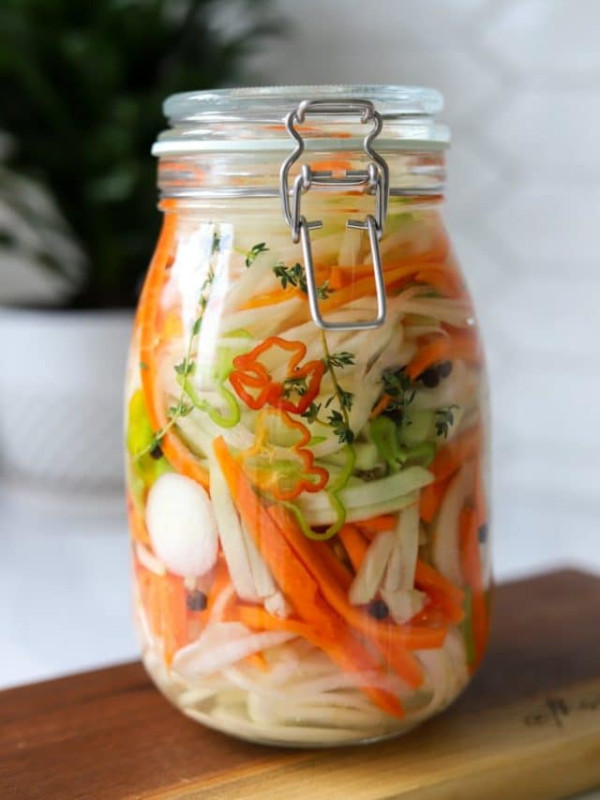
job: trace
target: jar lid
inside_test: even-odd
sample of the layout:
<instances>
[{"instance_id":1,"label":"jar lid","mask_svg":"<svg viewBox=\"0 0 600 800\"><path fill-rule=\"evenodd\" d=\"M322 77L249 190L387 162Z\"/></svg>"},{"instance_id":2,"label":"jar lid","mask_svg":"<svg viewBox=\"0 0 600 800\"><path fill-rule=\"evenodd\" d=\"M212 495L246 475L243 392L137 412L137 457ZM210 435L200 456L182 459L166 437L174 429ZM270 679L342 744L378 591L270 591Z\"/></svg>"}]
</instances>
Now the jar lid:
<instances>
[{"instance_id":1,"label":"jar lid","mask_svg":"<svg viewBox=\"0 0 600 800\"><path fill-rule=\"evenodd\" d=\"M240 88L181 93L171 96L164 102L164 113L172 127L160 135L152 150L156 156L201 152L253 151L285 151L290 149L290 140L283 123L288 113L307 100L360 101L370 101L383 120L383 128L378 140L379 148L390 151L413 150L441 150L448 146L450 138L447 126L434 120L443 107L443 97L434 89L409 86L377 85L296 86ZM361 146L364 133L359 118L330 112L311 116L302 133L306 149L323 149L323 139L328 138L327 150L346 150Z\"/></svg>"}]
</instances>

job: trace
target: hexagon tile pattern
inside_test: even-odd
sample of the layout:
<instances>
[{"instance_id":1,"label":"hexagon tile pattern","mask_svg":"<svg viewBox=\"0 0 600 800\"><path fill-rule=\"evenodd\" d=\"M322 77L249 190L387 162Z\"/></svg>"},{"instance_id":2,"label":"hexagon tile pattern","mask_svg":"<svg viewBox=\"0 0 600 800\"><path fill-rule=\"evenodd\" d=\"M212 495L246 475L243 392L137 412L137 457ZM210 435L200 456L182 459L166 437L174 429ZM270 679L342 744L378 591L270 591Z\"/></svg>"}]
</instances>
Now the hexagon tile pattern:
<instances>
[{"instance_id":1,"label":"hexagon tile pattern","mask_svg":"<svg viewBox=\"0 0 600 800\"><path fill-rule=\"evenodd\" d=\"M283 84L326 83L412 83L435 86L445 92L445 120L451 125L456 148L449 153L448 220L474 293L489 353L494 418L497 555L518 570L520 553L543 562L544 541L553 540L554 552L570 557L572 536L580 541L580 551L600 563L597 519L600 508L600 426L595 422L600 404L599 324L600 272L600 151L595 143L600 124L600 101L597 87L600 76L600 2L590 0L377 0L369 5L360 0L279 0L279 7L290 22L290 35L255 57L254 70L264 79Z\"/></svg>"}]
</instances>

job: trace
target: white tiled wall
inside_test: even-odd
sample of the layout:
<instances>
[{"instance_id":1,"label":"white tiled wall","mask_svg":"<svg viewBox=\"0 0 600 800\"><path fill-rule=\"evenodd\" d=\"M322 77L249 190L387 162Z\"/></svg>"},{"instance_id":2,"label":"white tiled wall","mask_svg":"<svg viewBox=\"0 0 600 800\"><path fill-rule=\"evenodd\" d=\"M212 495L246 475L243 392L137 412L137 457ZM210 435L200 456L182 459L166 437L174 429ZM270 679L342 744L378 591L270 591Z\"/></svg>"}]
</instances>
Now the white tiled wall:
<instances>
[{"instance_id":1,"label":"white tiled wall","mask_svg":"<svg viewBox=\"0 0 600 800\"><path fill-rule=\"evenodd\" d=\"M496 551L501 572L540 567L561 558L600 567L600 312L600 81L600 1L590 0L283 0L278 5L291 23L291 36L255 58L257 72L276 83L412 83L439 87L446 97L445 120L453 127L454 143L449 155L448 219L479 309L488 349L494 402Z\"/></svg>"}]
</instances>

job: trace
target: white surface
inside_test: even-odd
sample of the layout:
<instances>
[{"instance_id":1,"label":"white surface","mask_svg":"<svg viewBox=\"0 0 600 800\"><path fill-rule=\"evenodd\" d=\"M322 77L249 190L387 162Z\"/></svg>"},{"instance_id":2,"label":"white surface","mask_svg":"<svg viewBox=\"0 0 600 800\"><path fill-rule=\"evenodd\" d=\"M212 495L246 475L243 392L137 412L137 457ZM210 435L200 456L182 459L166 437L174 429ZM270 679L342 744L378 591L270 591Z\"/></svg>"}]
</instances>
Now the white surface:
<instances>
[{"instance_id":1,"label":"white surface","mask_svg":"<svg viewBox=\"0 0 600 800\"><path fill-rule=\"evenodd\" d=\"M123 482L122 434L123 388L127 351L133 319L133 312L118 310L61 312L0 307L0 454L8 472L39 483L77 490L118 490Z\"/></svg>"}]
</instances>

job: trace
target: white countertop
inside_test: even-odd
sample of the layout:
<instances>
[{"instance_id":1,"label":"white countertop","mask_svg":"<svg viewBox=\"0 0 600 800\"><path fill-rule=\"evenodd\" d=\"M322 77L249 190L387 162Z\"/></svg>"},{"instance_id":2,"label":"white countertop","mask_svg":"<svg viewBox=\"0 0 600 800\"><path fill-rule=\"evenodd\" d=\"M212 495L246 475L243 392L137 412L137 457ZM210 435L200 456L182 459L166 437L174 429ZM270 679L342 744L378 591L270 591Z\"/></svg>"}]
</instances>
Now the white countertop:
<instances>
[{"instance_id":1,"label":"white countertop","mask_svg":"<svg viewBox=\"0 0 600 800\"><path fill-rule=\"evenodd\" d=\"M124 503L120 496L94 497L76 496L62 497L34 492L0 482L0 634L3 656L0 662L0 688L38 680L136 658L138 649L131 620L129 554ZM503 580L570 563L600 572L600 553L583 547L580 538L570 534L565 522L565 536L550 536L548 524L535 504L529 507L513 495L510 502L496 503L494 550L496 578ZM561 525L556 509L548 508L555 525Z\"/></svg>"}]
</instances>

